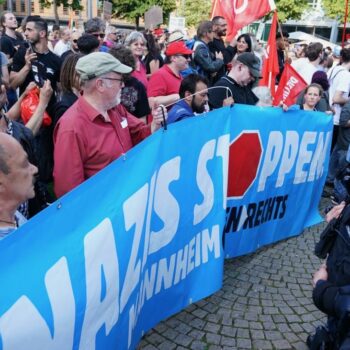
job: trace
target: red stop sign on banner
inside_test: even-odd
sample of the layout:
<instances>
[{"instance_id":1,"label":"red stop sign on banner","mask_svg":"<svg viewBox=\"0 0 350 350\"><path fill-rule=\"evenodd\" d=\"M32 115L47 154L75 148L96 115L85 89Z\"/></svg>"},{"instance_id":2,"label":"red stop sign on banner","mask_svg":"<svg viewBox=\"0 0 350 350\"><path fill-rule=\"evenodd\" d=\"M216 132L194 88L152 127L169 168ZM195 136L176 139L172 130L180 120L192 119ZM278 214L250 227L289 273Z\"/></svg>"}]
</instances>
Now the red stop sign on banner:
<instances>
[{"instance_id":1,"label":"red stop sign on banner","mask_svg":"<svg viewBox=\"0 0 350 350\"><path fill-rule=\"evenodd\" d=\"M229 153L228 189L228 197L242 197L253 183L257 175L260 161L262 154L262 146L258 132L243 132L231 143Z\"/></svg>"}]
</instances>

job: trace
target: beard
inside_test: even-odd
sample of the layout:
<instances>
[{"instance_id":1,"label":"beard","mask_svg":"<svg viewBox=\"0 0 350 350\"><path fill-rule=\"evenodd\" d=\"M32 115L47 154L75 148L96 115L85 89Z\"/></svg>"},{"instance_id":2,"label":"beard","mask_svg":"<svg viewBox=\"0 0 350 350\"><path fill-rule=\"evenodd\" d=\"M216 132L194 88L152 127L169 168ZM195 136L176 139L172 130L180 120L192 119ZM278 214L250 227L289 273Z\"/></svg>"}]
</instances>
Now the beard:
<instances>
[{"instance_id":1,"label":"beard","mask_svg":"<svg viewBox=\"0 0 350 350\"><path fill-rule=\"evenodd\" d=\"M196 98L193 98L191 103L191 107L193 111L193 112L198 113L203 113L205 110L205 105L207 104L203 103L205 104L196 104L195 99Z\"/></svg>"}]
</instances>

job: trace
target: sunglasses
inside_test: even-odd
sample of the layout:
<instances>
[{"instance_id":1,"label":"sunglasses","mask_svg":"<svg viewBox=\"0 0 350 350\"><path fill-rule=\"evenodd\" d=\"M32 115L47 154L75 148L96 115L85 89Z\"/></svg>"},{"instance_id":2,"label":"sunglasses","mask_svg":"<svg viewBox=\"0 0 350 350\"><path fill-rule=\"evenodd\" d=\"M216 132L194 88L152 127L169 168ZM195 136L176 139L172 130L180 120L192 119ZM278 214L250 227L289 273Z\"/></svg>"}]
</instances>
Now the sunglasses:
<instances>
[{"instance_id":1,"label":"sunglasses","mask_svg":"<svg viewBox=\"0 0 350 350\"><path fill-rule=\"evenodd\" d=\"M105 34L103 33L96 33L91 35L96 36L94 37L99 38L103 39L105 36Z\"/></svg>"},{"instance_id":2,"label":"sunglasses","mask_svg":"<svg viewBox=\"0 0 350 350\"><path fill-rule=\"evenodd\" d=\"M77 43L78 40L76 39L71 40L74 42L72 43Z\"/></svg>"},{"instance_id":3,"label":"sunglasses","mask_svg":"<svg viewBox=\"0 0 350 350\"><path fill-rule=\"evenodd\" d=\"M191 55L183 54L178 54L175 56L179 57L183 57L188 60L189 59L191 58Z\"/></svg>"}]
</instances>

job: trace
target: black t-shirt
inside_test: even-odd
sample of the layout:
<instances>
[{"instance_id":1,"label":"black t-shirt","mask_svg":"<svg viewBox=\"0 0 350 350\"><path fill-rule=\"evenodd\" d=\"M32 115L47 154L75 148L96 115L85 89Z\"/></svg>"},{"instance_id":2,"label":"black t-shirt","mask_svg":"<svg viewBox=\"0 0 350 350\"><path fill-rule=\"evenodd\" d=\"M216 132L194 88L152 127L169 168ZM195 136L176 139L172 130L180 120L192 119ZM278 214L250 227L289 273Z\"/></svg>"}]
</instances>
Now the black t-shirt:
<instances>
[{"instance_id":1,"label":"black t-shirt","mask_svg":"<svg viewBox=\"0 0 350 350\"><path fill-rule=\"evenodd\" d=\"M37 59L32 62L32 67L31 71L27 74L26 79L20 87L20 93L22 94L29 83L33 81L37 83L39 86L47 79L49 79L52 87L55 92L57 92L57 82L59 82L60 73L61 65L61 58L50 51L43 54L37 53ZM13 59L13 63L12 70L18 72L24 67L25 63L25 58L26 48L23 46L21 46L18 51L15 55Z\"/></svg>"},{"instance_id":2,"label":"black t-shirt","mask_svg":"<svg viewBox=\"0 0 350 350\"><path fill-rule=\"evenodd\" d=\"M147 96L146 90L143 84L134 77L130 76L129 78L125 80L125 85L122 90L121 97L121 102L124 107L133 115L138 118L146 116L150 113L150 109Z\"/></svg>"},{"instance_id":3,"label":"black t-shirt","mask_svg":"<svg viewBox=\"0 0 350 350\"><path fill-rule=\"evenodd\" d=\"M209 103L212 108L221 108L224 100L228 97L233 97L235 103L242 104L251 105L255 105L259 100L249 87L245 86L241 86L236 83L233 79L228 76L224 76L213 86L217 87L209 91ZM228 87L228 91L226 88L223 87Z\"/></svg>"},{"instance_id":4,"label":"black t-shirt","mask_svg":"<svg viewBox=\"0 0 350 350\"><path fill-rule=\"evenodd\" d=\"M150 53L148 53L145 57L143 61L145 65L147 74L151 74L150 67L150 62L153 60L158 60L159 62L159 68L160 68L164 65L164 61L161 55L159 54L156 56L155 56Z\"/></svg>"},{"instance_id":5,"label":"black t-shirt","mask_svg":"<svg viewBox=\"0 0 350 350\"><path fill-rule=\"evenodd\" d=\"M223 55L223 59L225 64L219 70L214 78L214 82L218 81L222 76L225 76L227 69L226 70L226 65L231 62L237 52L237 48L236 47L228 46L226 47L223 40L221 39L214 38L213 41L208 43L208 46L211 53L215 56L216 51L217 52L221 52Z\"/></svg>"},{"instance_id":6,"label":"black t-shirt","mask_svg":"<svg viewBox=\"0 0 350 350\"><path fill-rule=\"evenodd\" d=\"M15 39L5 34L0 38L1 51L11 58L13 57L21 45L23 44L24 40L17 38Z\"/></svg>"}]
</instances>

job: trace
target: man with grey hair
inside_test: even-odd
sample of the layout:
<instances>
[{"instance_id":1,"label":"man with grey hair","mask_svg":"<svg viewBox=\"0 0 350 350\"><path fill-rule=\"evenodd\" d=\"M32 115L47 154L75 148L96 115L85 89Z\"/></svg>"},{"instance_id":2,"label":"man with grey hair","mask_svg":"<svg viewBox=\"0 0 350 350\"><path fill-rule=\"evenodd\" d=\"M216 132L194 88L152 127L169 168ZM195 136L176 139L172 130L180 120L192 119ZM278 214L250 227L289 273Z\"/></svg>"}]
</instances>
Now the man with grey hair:
<instances>
[{"instance_id":1,"label":"man with grey hair","mask_svg":"<svg viewBox=\"0 0 350 350\"><path fill-rule=\"evenodd\" d=\"M22 203L35 196L34 188L35 176L37 172L37 168L28 161L28 156L18 141L10 135L0 132L0 240L20 226L27 220L16 210Z\"/></svg>"},{"instance_id":2,"label":"man with grey hair","mask_svg":"<svg viewBox=\"0 0 350 350\"><path fill-rule=\"evenodd\" d=\"M218 52L212 53L209 48L209 43L213 41L214 38L213 25L211 21L204 21L199 24L197 31L197 35L198 39L194 44L193 50L194 50L193 58L193 62L198 73L199 74L207 78L210 84L213 84L215 77L224 65L223 56L222 52Z\"/></svg>"},{"instance_id":3,"label":"man with grey hair","mask_svg":"<svg viewBox=\"0 0 350 350\"><path fill-rule=\"evenodd\" d=\"M160 128L163 117L167 117L166 111L159 107L152 110L153 120L151 124L147 125L129 113L120 103L121 90L124 85L123 74L131 73L131 68L125 65L108 53L94 52L79 59L76 66L76 70L80 75L83 93L59 120L54 133L54 186L56 195L61 196L95 174L121 155L125 153L135 145Z\"/></svg>"},{"instance_id":4,"label":"man with grey hair","mask_svg":"<svg viewBox=\"0 0 350 350\"><path fill-rule=\"evenodd\" d=\"M104 21L97 17L96 17L89 19L85 24L85 33L90 34L96 37L99 41L99 50L103 52L107 52L109 48L103 47L103 43L105 36L106 25Z\"/></svg>"}]
</instances>

